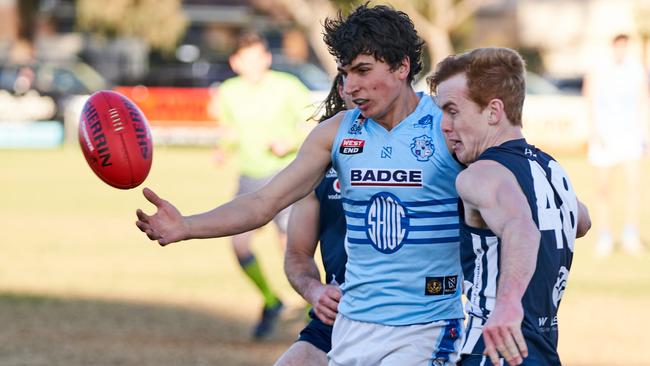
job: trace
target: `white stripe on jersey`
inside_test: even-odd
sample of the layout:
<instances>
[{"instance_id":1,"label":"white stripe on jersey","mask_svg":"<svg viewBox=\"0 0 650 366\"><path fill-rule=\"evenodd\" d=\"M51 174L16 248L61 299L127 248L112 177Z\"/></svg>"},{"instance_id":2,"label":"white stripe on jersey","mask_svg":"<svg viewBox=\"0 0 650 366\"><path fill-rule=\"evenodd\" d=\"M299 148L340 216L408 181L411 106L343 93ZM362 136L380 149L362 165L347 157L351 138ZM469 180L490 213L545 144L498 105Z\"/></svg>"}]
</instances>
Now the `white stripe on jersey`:
<instances>
[{"instance_id":1,"label":"white stripe on jersey","mask_svg":"<svg viewBox=\"0 0 650 366\"><path fill-rule=\"evenodd\" d=\"M474 272L474 277L472 280L473 285L472 286L471 297L468 302L470 306L469 313L481 314L480 305L480 298L479 294L482 287L482 282L483 264L482 260L484 253L481 244L481 237L473 233L471 233L472 239L473 250L475 255Z\"/></svg>"},{"instance_id":2,"label":"white stripe on jersey","mask_svg":"<svg viewBox=\"0 0 650 366\"><path fill-rule=\"evenodd\" d=\"M485 237L488 246L487 257L487 271L488 277L484 292L486 298L486 302L485 306L487 310L491 312L494 308L497 288L497 278L499 271L498 261L499 262L497 245L499 239L495 236Z\"/></svg>"},{"instance_id":3,"label":"white stripe on jersey","mask_svg":"<svg viewBox=\"0 0 650 366\"><path fill-rule=\"evenodd\" d=\"M494 236L485 237L486 244L488 248L486 253L482 247L482 236L472 233L472 243L475 256L473 285L469 301L470 307L474 314L482 314L480 300L480 291L484 288L484 295L486 299L485 309L489 311L493 311L496 296L497 284L497 277L499 273L498 262L498 238ZM487 272L487 283L483 285L483 276L485 269ZM485 256L488 267L484 269L483 262Z\"/></svg>"},{"instance_id":4,"label":"white stripe on jersey","mask_svg":"<svg viewBox=\"0 0 650 366\"><path fill-rule=\"evenodd\" d=\"M467 325L466 337L463 345L461 350L461 354L472 354L475 346L479 339L482 334L482 323L481 319L474 317L470 317L469 321ZM480 324L474 324L474 321L478 322Z\"/></svg>"}]
</instances>

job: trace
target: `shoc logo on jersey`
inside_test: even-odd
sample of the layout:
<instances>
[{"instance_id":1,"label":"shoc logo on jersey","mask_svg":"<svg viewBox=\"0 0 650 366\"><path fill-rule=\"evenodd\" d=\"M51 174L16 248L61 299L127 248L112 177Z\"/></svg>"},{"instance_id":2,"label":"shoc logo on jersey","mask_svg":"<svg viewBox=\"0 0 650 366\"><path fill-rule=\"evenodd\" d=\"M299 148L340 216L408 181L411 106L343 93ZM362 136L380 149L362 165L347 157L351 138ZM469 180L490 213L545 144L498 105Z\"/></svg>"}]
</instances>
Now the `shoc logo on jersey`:
<instances>
[{"instance_id":1,"label":"shoc logo on jersey","mask_svg":"<svg viewBox=\"0 0 650 366\"><path fill-rule=\"evenodd\" d=\"M413 125L414 128L424 128L428 127L432 125L432 121L433 119L432 115L426 115L420 119L415 123Z\"/></svg>"},{"instance_id":2,"label":"shoc logo on jersey","mask_svg":"<svg viewBox=\"0 0 650 366\"><path fill-rule=\"evenodd\" d=\"M423 135L413 139L410 145L412 154L415 156L418 161L428 161L435 151L435 148L433 144L433 140L429 136Z\"/></svg>"},{"instance_id":3,"label":"shoc logo on jersey","mask_svg":"<svg viewBox=\"0 0 650 366\"><path fill-rule=\"evenodd\" d=\"M350 172L350 182L351 186L369 186L400 187L422 187L422 170L398 169L352 169Z\"/></svg>"},{"instance_id":4,"label":"shoc logo on jersey","mask_svg":"<svg viewBox=\"0 0 650 366\"><path fill-rule=\"evenodd\" d=\"M409 223L406 210L400 201L395 195L385 192L381 192L372 197L366 211L366 233L374 248L378 251L385 254L390 254L395 252L401 248L408 233Z\"/></svg>"},{"instance_id":5,"label":"shoc logo on jersey","mask_svg":"<svg viewBox=\"0 0 650 366\"><path fill-rule=\"evenodd\" d=\"M337 173L335 169L332 166L327 172L325 176L325 178L330 178L337 177Z\"/></svg>"},{"instance_id":6,"label":"shoc logo on jersey","mask_svg":"<svg viewBox=\"0 0 650 366\"><path fill-rule=\"evenodd\" d=\"M365 140L357 139L344 139L340 146L339 153L349 155L358 154L363 152L363 148L365 144Z\"/></svg>"}]
</instances>

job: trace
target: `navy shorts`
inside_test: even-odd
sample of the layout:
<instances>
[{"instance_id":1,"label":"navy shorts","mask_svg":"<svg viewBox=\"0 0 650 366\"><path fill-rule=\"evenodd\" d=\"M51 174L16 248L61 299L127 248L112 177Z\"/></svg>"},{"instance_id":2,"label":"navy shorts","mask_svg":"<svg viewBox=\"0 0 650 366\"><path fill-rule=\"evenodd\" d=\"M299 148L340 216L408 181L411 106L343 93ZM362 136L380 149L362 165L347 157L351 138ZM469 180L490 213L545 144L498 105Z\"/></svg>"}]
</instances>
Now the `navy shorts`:
<instances>
[{"instance_id":1,"label":"navy shorts","mask_svg":"<svg viewBox=\"0 0 650 366\"><path fill-rule=\"evenodd\" d=\"M320 320L310 311L310 315L312 319L300 333L297 341L302 341L307 342L326 353L328 353L331 349L331 339L333 327L325 324Z\"/></svg>"}]
</instances>

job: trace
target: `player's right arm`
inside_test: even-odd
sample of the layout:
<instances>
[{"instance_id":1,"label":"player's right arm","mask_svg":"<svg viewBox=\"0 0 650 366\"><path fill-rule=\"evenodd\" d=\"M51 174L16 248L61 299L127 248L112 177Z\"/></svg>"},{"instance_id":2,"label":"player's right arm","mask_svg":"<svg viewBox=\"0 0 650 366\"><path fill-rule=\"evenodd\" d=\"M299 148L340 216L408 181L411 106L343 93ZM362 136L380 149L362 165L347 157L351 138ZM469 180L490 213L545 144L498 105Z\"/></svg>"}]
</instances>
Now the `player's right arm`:
<instances>
[{"instance_id":1,"label":"player's right arm","mask_svg":"<svg viewBox=\"0 0 650 366\"><path fill-rule=\"evenodd\" d=\"M245 232L258 228L269 222L277 213L311 192L320 180L331 160L331 147L342 117L342 113L329 120L318 125L307 137L294 161L281 171L267 184L259 190L252 193L239 196L231 201L212 210L199 214L188 216L181 215L180 211L170 203L160 198L151 189L145 189L143 193L147 199L156 206L157 212L151 216L138 209L136 226L152 240L156 240L161 245L189 239L223 237Z\"/></svg>"},{"instance_id":2,"label":"player's right arm","mask_svg":"<svg viewBox=\"0 0 650 366\"><path fill-rule=\"evenodd\" d=\"M491 360L493 364L499 364L499 353L505 358L509 365L519 365L528 354L528 350L521 329L524 312L521 300L535 270L541 235L534 222L529 204L515 176L503 165L491 160L481 160L472 164L458 175L456 182L457 191L465 207L465 220L472 226L487 227L501 239L500 262L495 304L483 328L483 337L485 345L485 353Z\"/></svg>"},{"instance_id":3,"label":"player's right arm","mask_svg":"<svg viewBox=\"0 0 650 366\"><path fill-rule=\"evenodd\" d=\"M330 325L334 322L338 309L338 304L341 297L341 292L338 286L321 283L319 270L314 259L314 254L318 245L319 215L320 204L316 195L313 192L292 206L289 220L287 236L287 244L284 263L284 270L291 285L305 300L311 304L316 315L326 324Z\"/></svg>"}]
</instances>

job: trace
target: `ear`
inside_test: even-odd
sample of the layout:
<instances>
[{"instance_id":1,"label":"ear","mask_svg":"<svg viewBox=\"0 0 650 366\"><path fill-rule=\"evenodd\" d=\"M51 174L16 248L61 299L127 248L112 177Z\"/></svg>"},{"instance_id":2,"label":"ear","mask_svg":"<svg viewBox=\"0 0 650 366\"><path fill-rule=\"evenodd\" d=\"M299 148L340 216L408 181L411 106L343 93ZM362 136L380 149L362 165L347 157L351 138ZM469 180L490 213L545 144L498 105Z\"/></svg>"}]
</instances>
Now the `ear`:
<instances>
[{"instance_id":1,"label":"ear","mask_svg":"<svg viewBox=\"0 0 650 366\"><path fill-rule=\"evenodd\" d=\"M405 80L407 79L410 72L410 59L407 55L400 63L396 71L400 80Z\"/></svg>"},{"instance_id":2,"label":"ear","mask_svg":"<svg viewBox=\"0 0 650 366\"><path fill-rule=\"evenodd\" d=\"M495 125L503 120L508 118L505 113L505 106L502 100L497 98L490 100L484 110L484 113L487 113L487 117L489 125Z\"/></svg>"}]
</instances>

